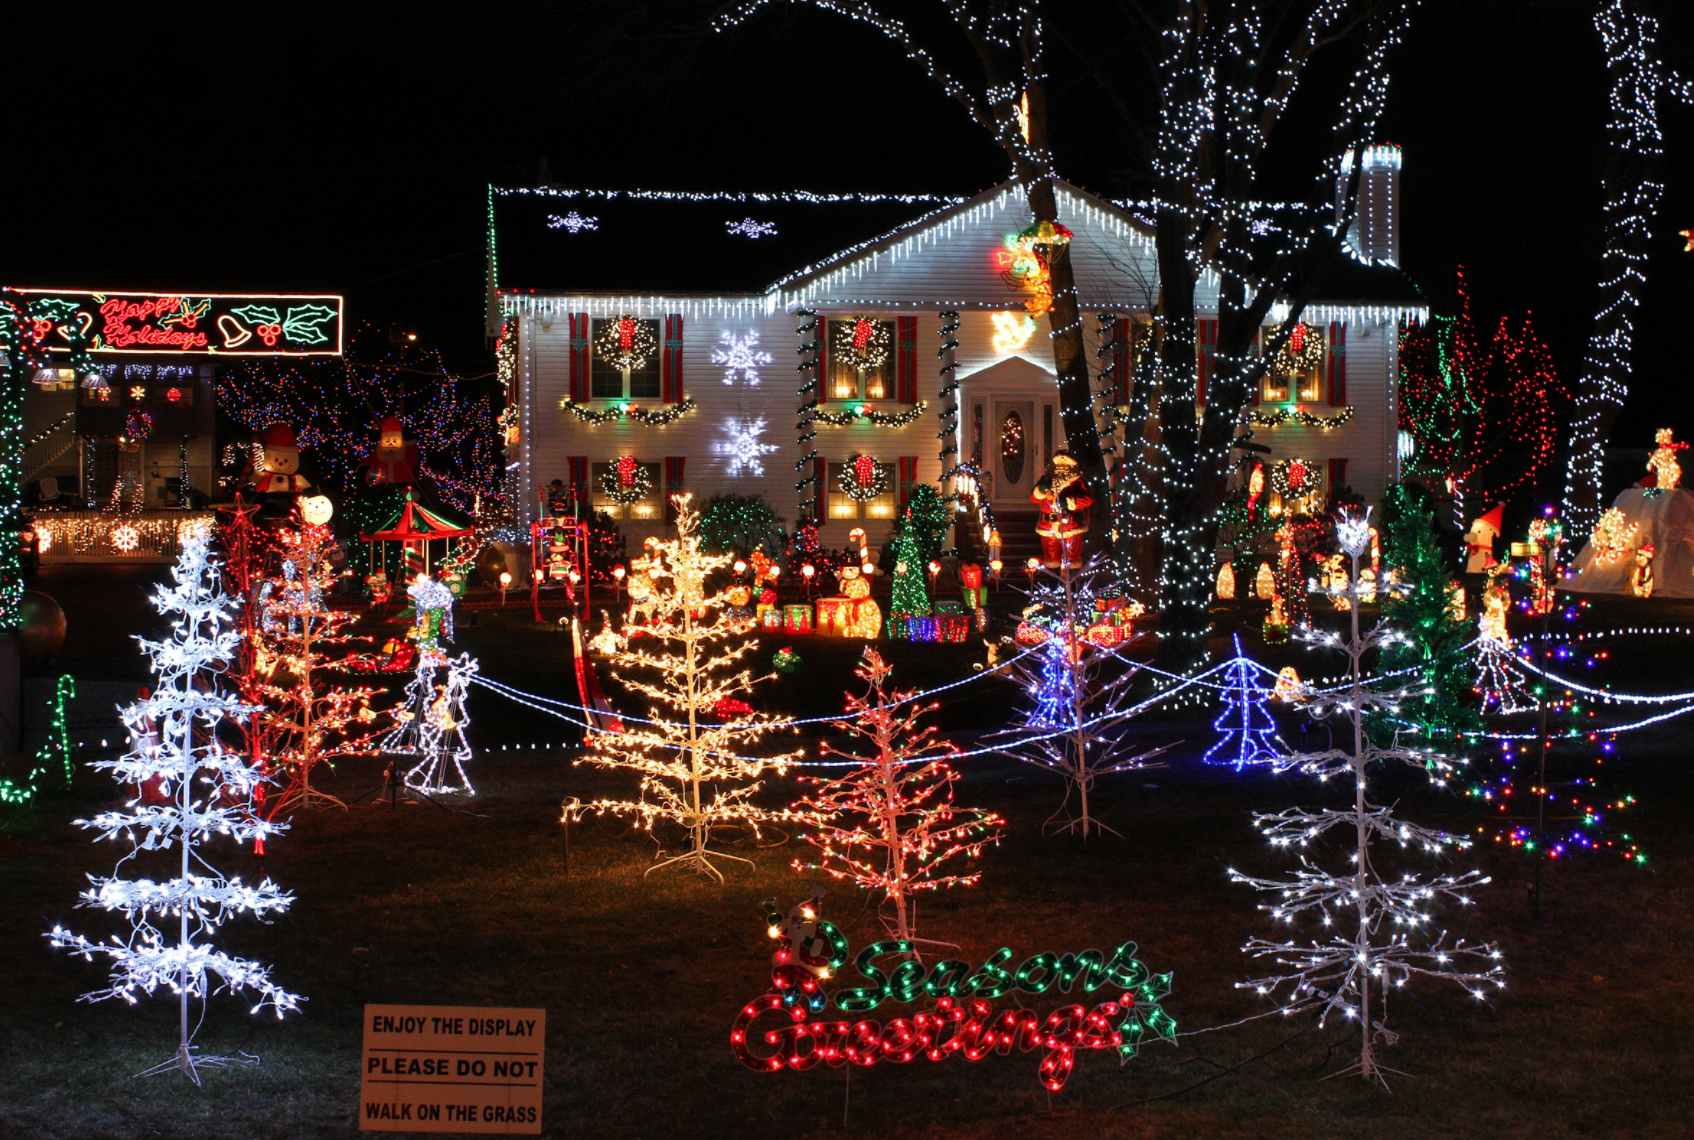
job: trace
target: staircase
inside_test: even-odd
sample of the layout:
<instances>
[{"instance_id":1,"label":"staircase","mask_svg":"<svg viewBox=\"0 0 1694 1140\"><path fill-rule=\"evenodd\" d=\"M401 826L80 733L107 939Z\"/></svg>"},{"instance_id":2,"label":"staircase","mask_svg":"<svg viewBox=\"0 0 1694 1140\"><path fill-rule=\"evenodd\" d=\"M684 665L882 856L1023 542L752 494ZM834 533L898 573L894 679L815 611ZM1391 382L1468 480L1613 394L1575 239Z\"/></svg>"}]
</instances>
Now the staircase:
<instances>
[{"instance_id":1,"label":"staircase","mask_svg":"<svg viewBox=\"0 0 1694 1140\"><path fill-rule=\"evenodd\" d=\"M995 507L995 522L1002 539L1001 558L1004 576L1021 572L1031 557L1041 558L1041 546L1035 528L1039 513L1034 507ZM957 547L962 561L987 566L988 553L979 530L974 526L961 524L957 532Z\"/></svg>"},{"instance_id":2,"label":"staircase","mask_svg":"<svg viewBox=\"0 0 1694 1140\"><path fill-rule=\"evenodd\" d=\"M21 482L27 485L76 446L78 438L75 430L76 414L74 408L27 441L23 458Z\"/></svg>"}]
</instances>

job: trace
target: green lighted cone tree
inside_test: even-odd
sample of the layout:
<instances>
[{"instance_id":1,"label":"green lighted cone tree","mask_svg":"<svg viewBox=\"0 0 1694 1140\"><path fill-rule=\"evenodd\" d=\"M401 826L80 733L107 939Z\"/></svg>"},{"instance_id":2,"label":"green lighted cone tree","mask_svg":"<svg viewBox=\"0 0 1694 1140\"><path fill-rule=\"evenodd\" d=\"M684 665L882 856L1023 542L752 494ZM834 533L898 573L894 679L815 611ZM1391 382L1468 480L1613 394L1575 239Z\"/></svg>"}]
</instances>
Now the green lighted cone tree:
<instances>
[{"instance_id":1,"label":"green lighted cone tree","mask_svg":"<svg viewBox=\"0 0 1694 1140\"><path fill-rule=\"evenodd\" d=\"M591 731L584 763L635 770L642 777L637 801L602 799L583 806L585 810L632 816L648 831L660 820L679 824L686 833L686 851L654 864L646 873L678 864L723 882L713 859L752 861L708 849L713 826L736 824L758 831L760 823L807 819L794 810L763 808L754 802L764 772L782 774L802 755L799 751L765 757L747 754L767 733L791 728L789 720L747 711L741 699L757 682L749 670L734 667L758 645L743 623L725 616L726 594L708 585L710 578L730 565L734 556L705 554L698 533L700 515L689 507L691 495L675 495L677 536L652 547L653 606L644 623L625 628L627 634L642 634L614 659L611 672L630 690L651 700L645 720L625 719L623 731Z\"/></svg>"},{"instance_id":2,"label":"green lighted cone tree","mask_svg":"<svg viewBox=\"0 0 1694 1140\"><path fill-rule=\"evenodd\" d=\"M874 755L864 756L825 744L822 751L860 765L836 781L811 780L819 786L795 808L815 815L820 824L804 838L818 849L816 864L794 859L796 872L813 868L881 895L896 911L889 931L903 942L913 940L916 891L975 885L981 871L947 870L942 866L959 859L976 859L985 844L998 839L1004 821L991 810L955 807L951 796L957 776L946 760L959 749L934 737L934 726L917 727L921 717L938 706L915 703L912 692L888 692L885 685L893 669L868 645L855 675L870 686L866 696L847 695L847 718L834 723L837 729L874 747Z\"/></svg>"},{"instance_id":3,"label":"green lighted cone tree","mask_svg":"<svg viewBox=\"0 0 1694 1140\"><path fill-rule=\"evenodd\" d=\"M1471 661L1466 649L1474 636L1470 624L1452 610L1454 569L1443 556L1437 542L1427 494L1405 482L1391 487L1387 496L1387 524L1384 547L1385 564L1398 574L1403 589L1385 592L1382 616L1395 623L1405 639L1384 646L1380 662L1385 670L1417 668L1421 688L1401 704L1398 716L1415 724L1429 746L1449 752L1458 746L1462 734L1481 730L1481 718L1473 706L1474 686ZM1384 728L1373 719L1372 728Z\"/></svg>"},{"instance_id":4,"label":"green lighted cone tree","mask_svg":"<svg viewBox=\"0 0 1694 1140\"><path fill-rule=\"evenodd\" d=\"M911 534L916 543L919 557L924 565L938 557L943 547L946 531L952 520L952 514L934 486L926 483L912 488L905 510L896 524L895 535Z\"/></svg>"},{"instance_id":5,"label":"green lighted cone tree","mask_svg":"<svg viewBox=\"0 0 1694 1140\"><path fill-rule=\"evenodd\" d=\"M892 579L889 622L891 636L902 638L908 635L904 625L906 617L928 615L931 608L925 584L926 563L921 560L921 553L914 537L909 533L903 533L895 539L892 552L894 560Z\"/></svg>"}]
</instances>

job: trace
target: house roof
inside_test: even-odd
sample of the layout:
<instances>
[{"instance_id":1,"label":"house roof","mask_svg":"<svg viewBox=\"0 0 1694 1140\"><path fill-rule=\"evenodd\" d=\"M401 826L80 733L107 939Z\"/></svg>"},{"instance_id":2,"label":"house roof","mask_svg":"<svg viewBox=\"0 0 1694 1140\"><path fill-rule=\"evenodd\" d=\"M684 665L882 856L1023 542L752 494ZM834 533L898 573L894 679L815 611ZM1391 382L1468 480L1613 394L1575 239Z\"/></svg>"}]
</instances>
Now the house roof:
<instances>
[{"instance_id":1,"label":"house roof","mask_svg":"<svg viewBox=\"0 0 1694 1140\"><path fill-rule=\"evenodd\" d=\"M689 193L490 187L490 226L495 286L501 290L581 293L762 294L780 279L907 226L967 199L935 194L827 194L798 191L778 193Z\"/></svg>"}]
</instances>

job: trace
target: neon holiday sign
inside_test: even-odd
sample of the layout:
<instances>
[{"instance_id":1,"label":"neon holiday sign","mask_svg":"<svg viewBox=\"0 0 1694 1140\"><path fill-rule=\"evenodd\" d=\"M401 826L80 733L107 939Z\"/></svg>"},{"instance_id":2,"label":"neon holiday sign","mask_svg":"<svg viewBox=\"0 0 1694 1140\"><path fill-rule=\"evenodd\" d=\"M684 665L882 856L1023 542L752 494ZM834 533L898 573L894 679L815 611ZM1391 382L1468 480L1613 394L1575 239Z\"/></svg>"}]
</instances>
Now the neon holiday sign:
<instances>
[{"instance_id":1,"label":"neon holiday sign","mask_svg":"<svg viewBox=\"0 0 1694 1140\"><path fill-rule=\"evenodd\" d=\"M914 958L910 941L892 940L868 944L852 961L868 985L825 992L820 983L834 978L850 957L850 946L837 927L818 916L818 890L810 902L796 905L784 917L773 898L764 902L771 937L780 943L773 957L772 990L744 1006L731 1031L731 1048L739 1061L758 1072L805 1071L822 1062L832 1067L946 1060L956 1056L973 1063L993 1054L1041 1051L1038 1078L1049 1091L1061 1090L1081 1049L1111 1050L1125 1063L1148 1036L1174 1042L1176 1023L1159 1004L1170 992L1171 973L1154 974L1135 957L1136 945L1127 941L1109 955L1093 950L1064 954L1038 953L1019 960L1011 948L998 949L976 970L968 962L944 958L929 968ZM831 1005L843 1013L860 1015L882 1007L919 1003L923 1008L886 1020L825 1020L819 1016ZM1044 1014L1022 1007L1028 996L1055 992L1078 999ZM1017 1004L996 1007L1001 997Z\"/></svg>"},{"instance_id":2,"label":"neon holiday sign","mask_svg":"<svg viewBox=\"0 0 1694 1140\"><path fill-rule=\"evenodd\" d=\"M267 355L340 355L342 348L342 297L334 295L194 294L103 292L21 289L19 293L50 301L56 317L52 327L37 330L49 350L68 352L74 332L87 336L89 351L100 353L146 353Z\"/></svg>"}]
</instances>

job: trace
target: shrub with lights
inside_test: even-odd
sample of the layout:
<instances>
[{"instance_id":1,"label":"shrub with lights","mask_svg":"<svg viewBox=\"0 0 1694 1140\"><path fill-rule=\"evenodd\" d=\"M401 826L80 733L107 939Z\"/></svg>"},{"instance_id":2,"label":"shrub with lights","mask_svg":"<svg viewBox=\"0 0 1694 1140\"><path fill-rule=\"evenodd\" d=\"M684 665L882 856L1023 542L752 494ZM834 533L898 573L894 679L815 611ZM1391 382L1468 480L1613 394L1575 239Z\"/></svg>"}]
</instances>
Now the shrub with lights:
<instances>
[{"instance_id":1,"label":"shrub with lights","mask_svg":"<svg viewBox=\"0 0 1694 1140\"><path fill-rule=\"evenodd\" d=\"M771 505L761 494L720 493L707 500L701 510L700 537L704 550L714 554L730 553L746 558L756 551L772 555L781 549L783 534L780 519Z\"/></svg>"}]
</instances>

